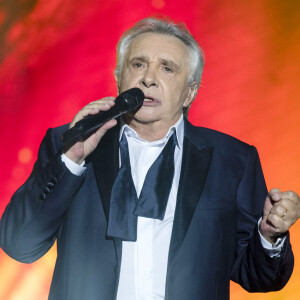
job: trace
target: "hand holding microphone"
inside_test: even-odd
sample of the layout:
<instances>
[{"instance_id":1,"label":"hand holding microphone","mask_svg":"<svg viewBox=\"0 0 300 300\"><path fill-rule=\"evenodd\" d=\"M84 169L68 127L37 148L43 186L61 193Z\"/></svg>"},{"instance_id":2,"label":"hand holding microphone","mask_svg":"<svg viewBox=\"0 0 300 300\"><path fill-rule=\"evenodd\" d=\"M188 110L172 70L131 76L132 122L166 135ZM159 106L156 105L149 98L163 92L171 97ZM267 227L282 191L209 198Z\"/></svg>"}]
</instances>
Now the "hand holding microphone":
<instances>
[{"instance_id":1,"label":"hand holding microphone","mask_svg":"<svg viewBox=\"0 0 300 300\"><path fill-rule=\"evenodd\" d=\"M63 138L65 153L71 160L78 164L79 164L94 150L107 130L111 128L117 124L115 118L125 113L136 111L143 105L144 95L140 89L137 88L133 88L122 93L115 99L112 97L108 97L92 102L79 111L70 125L70 129L63 134Z\"/></svg>"}]
</instances>

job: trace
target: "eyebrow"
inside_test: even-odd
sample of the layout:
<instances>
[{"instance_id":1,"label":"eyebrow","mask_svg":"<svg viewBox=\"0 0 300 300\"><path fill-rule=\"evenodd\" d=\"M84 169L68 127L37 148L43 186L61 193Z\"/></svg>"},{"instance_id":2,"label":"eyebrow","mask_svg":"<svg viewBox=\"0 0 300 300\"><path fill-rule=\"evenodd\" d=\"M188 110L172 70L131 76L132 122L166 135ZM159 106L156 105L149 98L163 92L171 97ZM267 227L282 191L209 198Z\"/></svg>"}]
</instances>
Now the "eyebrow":
<instances>
[{"instance_id":1,"label":"eyebrow","mask_svg":"<svg viewBox=\"0 0 300 300\"><path fill-rule=\"evenodd\" d=\"M130 59L129 63L131 63L136 60L143 62L147 62L148 60L149 59L145 56L137 56L133 57L132 59Z\"/></svg>"},{"instance_id":2,"label":"eyebrow","mask_svg":"<svg viewBox=\"0 0 300 300\"><path fill-rule=\"evenodd\" d=\"M159 58L159 62L164 65L168 65L169 66L175 70L177 70L181 67L178 64L171 60L162 58ZM149 60L150 59L146 56L136 56L131 59L130 59L129 63L131 63L136 60L139 61L147 63Z\"/></svg>"},{"instance_id":3,"label":"eyebrow","mask_svg":"<svg viewBox=\"0 0 300 300\"><path fill-rule=\"evenodd\" d=\"M178 64L171 60L165 59L159 59L160 62L164 65L165 65L169 66L175 70L178 70L180 68Z\"/></svg>"}]
</instances>

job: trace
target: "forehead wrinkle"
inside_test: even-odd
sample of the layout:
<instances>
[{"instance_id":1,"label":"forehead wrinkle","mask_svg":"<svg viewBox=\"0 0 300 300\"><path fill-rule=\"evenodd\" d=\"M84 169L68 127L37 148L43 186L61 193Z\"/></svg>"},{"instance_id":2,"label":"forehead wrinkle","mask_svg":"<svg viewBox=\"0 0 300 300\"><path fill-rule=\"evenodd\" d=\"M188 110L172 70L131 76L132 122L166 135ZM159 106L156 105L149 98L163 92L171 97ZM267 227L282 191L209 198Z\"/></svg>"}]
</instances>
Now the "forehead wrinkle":
<instances>
[{"instance_id":1,"label":"forehead wrinkle","mask_svg":"<svg viewBox=\"0 0 300 300\"><path fill-rule=\"evenodd\" d=\"M146 51L149 50L149 46L151 48L153 39L154 41L161 38L162 43L167 43L167 47L163 47L162 45L159 45L160 49L155 49L159 52L158 53L166 51L166 53L168 53L170 44L171 42L171 47L173 44L177 48L189 52L189 50L186 44L178 38L170 35L155 33L147 32L149 33L144 33L135 37L130 43L128 48L128 52L130 52L134 49L131 48L136 48L135 51L139 51L145 47L146 45Z\"/></svg>"}]
</instances>

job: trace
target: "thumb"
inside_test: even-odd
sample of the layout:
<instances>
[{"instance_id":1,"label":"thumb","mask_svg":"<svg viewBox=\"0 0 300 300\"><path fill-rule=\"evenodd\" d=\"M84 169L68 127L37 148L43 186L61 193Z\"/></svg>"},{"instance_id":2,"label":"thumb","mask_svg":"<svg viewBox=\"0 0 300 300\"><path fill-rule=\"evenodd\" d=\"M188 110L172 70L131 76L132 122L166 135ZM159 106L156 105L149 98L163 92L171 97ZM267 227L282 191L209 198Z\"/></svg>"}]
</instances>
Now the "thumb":
<instances>
[{"instance_id":1,"label":"thumb","mask_svg":"<svg viewBox=\"0 0 300 300\"><path fill-rule=\"evenodd\" d=\"M282 195L281 191L277 188L274 188L270 190L268 196L271 201L276 202L280 201L282 199Z\"/></svg>"},{"instance_id":2,"label":"thumb","mask_svg":"<svg viewBox=\"0 0 300 300\"><path fill-rule=\"evenodd\" d=\"M270 212L270 211L273 207L275 202L280 201L282 197L281 195L281 191L279 189L275 188L270 190L268 195L267 196L265 201L263 214L263 218L267 218Z\"/></svg>"}]
</instances>

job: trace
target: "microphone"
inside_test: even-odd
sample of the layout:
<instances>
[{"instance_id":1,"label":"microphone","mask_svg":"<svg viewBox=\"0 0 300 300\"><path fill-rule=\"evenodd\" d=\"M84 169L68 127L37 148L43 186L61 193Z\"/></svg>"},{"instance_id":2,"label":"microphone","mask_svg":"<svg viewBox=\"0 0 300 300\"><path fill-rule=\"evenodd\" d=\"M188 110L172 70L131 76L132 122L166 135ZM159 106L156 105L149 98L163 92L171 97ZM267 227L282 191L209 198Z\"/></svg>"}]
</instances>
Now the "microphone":
<instances>
[{"instance_id":1,"label":"microphone","mask_svg":"<svg viewBox=\"0 0 300 300\"><path fill-rule=\"evenodd\" d=\"M144 94L141 89L137 88L132 88L122 93L117 97L115 101L115 105L107 111L102 111L97 114L93 115L89 115L85 117L81 120L77 122L74 126L68 130L63 134L63 138L64 146L68 148L78 141L83 139L96 130L108 121L121 115L132 111L137 110L143 105L144 98Z\"/></svg>"}]
</instances>

